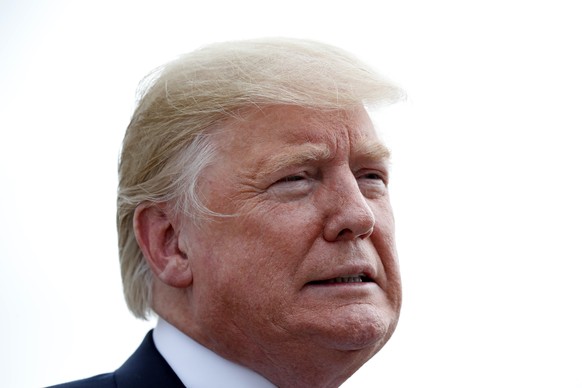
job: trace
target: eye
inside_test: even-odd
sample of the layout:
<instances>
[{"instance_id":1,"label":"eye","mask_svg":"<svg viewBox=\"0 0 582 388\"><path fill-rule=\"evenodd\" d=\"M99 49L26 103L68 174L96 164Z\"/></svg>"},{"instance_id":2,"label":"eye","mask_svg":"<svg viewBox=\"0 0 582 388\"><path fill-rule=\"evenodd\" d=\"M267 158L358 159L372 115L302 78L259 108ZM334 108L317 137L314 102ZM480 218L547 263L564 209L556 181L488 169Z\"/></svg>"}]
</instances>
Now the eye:
<instances>
[{"instance_id":1,"label":"eye","mask_svg":"<svg viewBox=\"0 0 582 388\"><path fill-rule=\"evenodd\" d=\"M304 197L310 193L313 187L314 182L307 173L302 173L285 176L279 179L270 186L269 191L280 201L285 201L296 200Z\"/></svg>"},{"instance_id":2,"label":"eye","mask_svg":"<svg viewBox=\"0 0 582 388\"><path fill-rule=\"evenodd\" d=\"M296 175L290 175L292 176L287 176L277 181L276 183L280 183L295 182L303 180L305 180L305 178L304 176Z\"/></svg>"},{"instance_id":3,"label":"eye","mask_svg":"<svg viewBox=\"0 0 582 388\"><path fill-rule=\"evenodd\" d=\"M387 192L388 179L386 174L384 172L376 170L364 170L357 173L356 176L358 183L360 189L363 195L368 198L379 198L384 196Z\"/></svg>"},{"instance_id":4,"label":"eye","mask_svg":"<svg viewBox=\"0 0 582 388\"><path fill-rule=\"evenodd\" d=\"M366 179L377 180L381 180L383 181L384 179L380 174L371 172L363 175L362 178Z\"/></svg>"},{"instance_id":5,"label":"eye","mask_svg":"<svg viewBox=\"0 0 582 388\"><path fill-rule=\"evenodd\" d=\"M376 184L380 183L384 185L384 186L387 185L388 181L386 174L376 171L362 171L357 177L358 180L369 181L367 182Z\"/></svg>"},{"instance_id":6,"label":"eye","mask_svg":"<svg viewBox=\"0 0 582 388\"><path fill-rule=\"evenodd\" d=\"M272 185L274 187L278 187L279 189L292 190L302 190L305 186L309 186L311 181L310 177L307 173L301 172L303 173L294 174L285 176L275 181Z\"/></svg>"}]
</instances>

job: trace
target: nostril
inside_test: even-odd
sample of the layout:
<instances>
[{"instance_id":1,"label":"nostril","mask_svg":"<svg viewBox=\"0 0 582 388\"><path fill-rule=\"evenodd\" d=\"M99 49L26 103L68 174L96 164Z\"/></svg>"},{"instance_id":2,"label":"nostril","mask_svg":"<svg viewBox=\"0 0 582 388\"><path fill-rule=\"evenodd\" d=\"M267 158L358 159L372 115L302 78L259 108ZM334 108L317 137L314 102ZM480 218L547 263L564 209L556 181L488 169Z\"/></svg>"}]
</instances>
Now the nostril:
<instances>
[{"instance_id":1,"label":"nostril","mask_svg":"<svg viewBox=\"0 0 582 388\"><path fill-rule=\"evenodd\" d=\"M345 228L343 229L338 233L336 238L340 239L347 239L358 238L365 239L372 235L373 230L373 226L369 229L361 233L355 233L349 228Z\"/></svg>"},{"instance_id":2,"label":"nostril","mask_svg":"<svg viewBox=\"0 0 582 388\"><path fill-rule=\"evenodd\" d=\"M371 236L372 232L373 234L374 229L373 225L369 230L364 233L363 233L358 237L362 237L360 238L364 239L368 237Z\"/></svg>"},{"instance_id":3,"label":"nostril","mask_svg":"<svg viewBox=\"0 0 582 388\"><path fill-rule=\"evenodd\" d=\"M344 207L334 207L335 213L332 213L329 218L325 220L325 227L323 232L324 238L328 241L347 240L366 239L371 236L375 223L375 219L374 214L370 211L360 213L354 212Z\"/></svg>"}]
</instances>

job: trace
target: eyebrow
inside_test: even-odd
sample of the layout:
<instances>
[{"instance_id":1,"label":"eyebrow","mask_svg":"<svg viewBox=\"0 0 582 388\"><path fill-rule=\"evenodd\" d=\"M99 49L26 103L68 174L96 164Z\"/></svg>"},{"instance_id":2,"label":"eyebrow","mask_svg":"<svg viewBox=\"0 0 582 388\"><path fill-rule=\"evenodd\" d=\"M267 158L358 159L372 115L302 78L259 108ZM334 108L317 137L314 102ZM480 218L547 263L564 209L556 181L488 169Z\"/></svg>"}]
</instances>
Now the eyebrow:
<instances>
[{"instance_id":1,"label":"eyebrow","mask_svg":"<svg viewBox=\"0 0 582 388\"><path fill-rule=\"evenodd\" d=\"M260 168L256 173L257 179L262 179L288 167L297 166L316 160L325 160L330 158L331 152L328 146L323 144L317 144L310 143L297 146L291 146L286 149L284 153L276 154L261 160L259 164Z\"/></svg>"},{"instance_id":2,"label":"eyebrow","mask_svg":"<svg viewBox=\"0 0 582 388\"><path fill-rule=\"evenodd\" d=\"M255 173L256 178L260 180L287 168L294 166L299 166L315 160L319 160L323 161L331 157L331 153L330 149L327 145L323 144L306 143L298 146L290 146L282 153L269 156L262 159L259 163L260 168ZM385 161L389 159L391 154L388 148L380 142L376 140L368 139L357 143L354 148L356 160Z\"/></svg>"},{"instance_id":3,"label":"eyebrow","mask_svg":"<svg viewBox=\"0 0 582 388\"><path fill-rule=\"evenodd\" d=\"M357 143L354 148L355 154L357 157L357 159L366 159L374 161L380 161L389 160L391 156L390 150L383 144L377 140L368 139Z\"/></svg>"}]
</instances>

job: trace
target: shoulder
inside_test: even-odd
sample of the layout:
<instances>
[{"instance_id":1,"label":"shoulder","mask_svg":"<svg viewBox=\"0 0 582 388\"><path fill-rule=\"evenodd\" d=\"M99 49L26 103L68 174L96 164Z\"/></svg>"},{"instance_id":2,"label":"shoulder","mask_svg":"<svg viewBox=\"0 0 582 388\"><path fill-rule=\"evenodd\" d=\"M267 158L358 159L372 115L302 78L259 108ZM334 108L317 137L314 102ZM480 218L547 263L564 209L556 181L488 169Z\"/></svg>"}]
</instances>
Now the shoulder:
<instances>
[{"instance_id":1,"label":"shoulder","mask_svg":"<svg viewBox=\"0 0 582 388\"><path fill-rule=\"evenodd\" d=\"M49 387L50 388L115 388L117 387L113 373L107 373L84 379L70 382Z\"/></svg>"},{"instance_id":2,"label":"shoulder","mask_svg":"<svg viewBox=\"0 0 582 388\"><path fill-rule=\"evenodd\" d=\"M146 336L142 343L134 353L122 366L112 373L103 374L88 378L50 387L51 388L131 388L136 387L145 388L174 387L183 388L184 386L172 369L156 348L153 339L152 330Z\"/></svg>"}]
</instances>

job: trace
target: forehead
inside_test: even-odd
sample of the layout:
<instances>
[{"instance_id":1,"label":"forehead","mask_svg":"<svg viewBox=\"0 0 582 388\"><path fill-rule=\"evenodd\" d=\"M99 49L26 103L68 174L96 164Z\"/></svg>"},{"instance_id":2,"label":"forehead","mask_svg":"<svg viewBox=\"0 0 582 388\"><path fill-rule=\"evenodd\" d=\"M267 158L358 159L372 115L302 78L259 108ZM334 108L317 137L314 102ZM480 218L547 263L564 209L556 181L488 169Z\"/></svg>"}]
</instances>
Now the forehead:
<instances>
[{"instance_id":1,"label":"forehead","mask_svg":"<svg viewBox=\"0 0 582 388\"><path fill-rule=\"evenodd\" d=\"M375 132L373 125L365 109L361 107L350 110L331 110L325 111L293 106L270 106L259 109L254 109L245 113L239 118L232 121L218 134L223 149L229 153L244 150L248 156L250 151L268 148L278 148L282 151L297 147L290 147L307 144L319 144L324 145L332 151L338 151L342 149L348 149L352 152L364 149L371 145L375 145L380 143Z\"/></svg>"}]
</instances>

